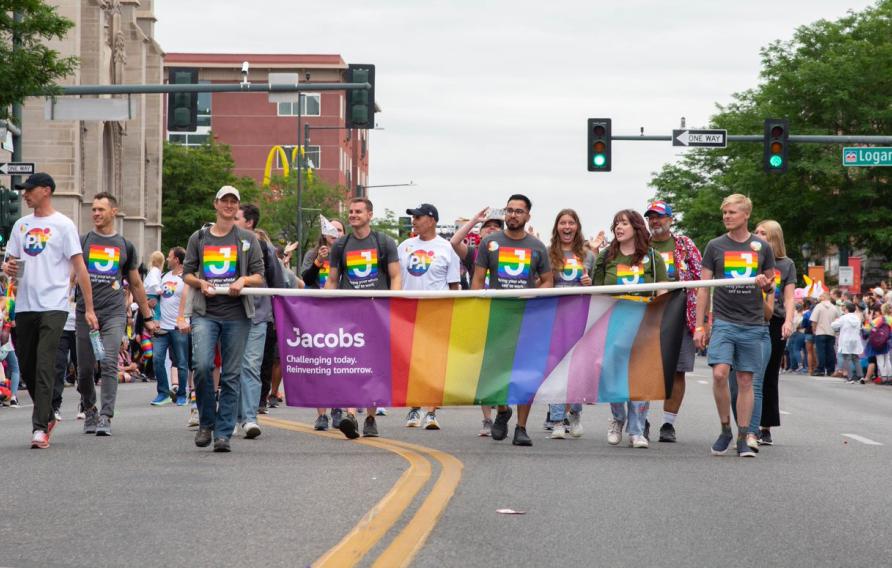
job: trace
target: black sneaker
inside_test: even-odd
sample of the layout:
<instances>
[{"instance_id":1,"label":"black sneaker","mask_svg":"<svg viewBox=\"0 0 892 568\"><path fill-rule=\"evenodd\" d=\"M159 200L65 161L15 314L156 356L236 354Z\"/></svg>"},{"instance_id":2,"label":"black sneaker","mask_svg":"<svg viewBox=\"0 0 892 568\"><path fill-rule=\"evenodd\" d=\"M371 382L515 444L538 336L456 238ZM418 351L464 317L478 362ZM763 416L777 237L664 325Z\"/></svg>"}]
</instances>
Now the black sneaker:
<instances>
[{"instance_id":1,"label":"black sneaker","mask_svg":"<svg viewBox=\"0 0 892 568\"><path fill-rule=\"evenodd\" d=\"M511 444L518 446L532 446L532 441L528 435L524 427L516 426L513 440Z\"/></svg>"},{"instance_id":2,"label":"black sneaker","mask_svg":"<svg viewBox=\"0 0 892 568\"><path fill-rule=\"evenodd\" d=\"M754 450L748 446L745 438L737 438L736 446L738 457L756 457L756 454Z\"/></svg>"},{"instance_id":3,"label":"black sneaker","mask_svg":"<svg viewBox=\"0 0 892 568\"><path fill-rule=\"evenodd\" d=\"M350 413L346 413L342 418L337 428L349 439L355 439L359 437L358 428L358 423L356 417Z\"/></svg>"},{"instance_id":4,"label":"black sneaker","mask_svg":"<svg viewBox=\"0 0 892 568\"><path fill-rule=\"evenodd\" d=\"M324 431L328 430L329 426L329 419L327 415L323 414L323 415L318 416L316 420L314 425L314 429L318 431Z\"/></svg>"},{"instance_id":5,"label":"black sneaker","mask_svg":"<svg viewBox=\"0 0 892 568\"><path fill-rule=\"evenodd\" d=\"M766 429L762 429L760 432L758 444L761 445L769 446L773 445L773 441L771 435L770 430Z\"/></svg>"},{"instance_id":6,"label":"black sneaker","mask_svg":"<svg viewBox=\"0 0 892 568\"><path fill-rule=\"evenodd\" d=\"M673 424L665 423L660 427L659 442L676 443L676 433Z\"/></svg>"},{"instance_id":7,"label":"black sneaker","mask_svg":"<svg viewBox=\"0 0 892 568\"><path fill-rule=\"evenodd\" d=\"M342 419L343 413L342 409L338 408L331 408L331 427L335 429L339 429L339 426Z\"/></svg>"},{"instance_id":8,"label":"black sneaker","mask_svg":"<svg viewBox=\"0 0 892 568\"><path fill-rule=\"evenodd\" d=\"M492 435L492 439L498 441L503 440L507 437L508 423L513 413L511 407L508 407L506 411L498 411L491 430Z\"/></svg>"},{"instance_id":9,"label":"black sneaker","mask_svg":"<svg viewBox=\"0 0 892 568\"><path fill-rule=\"evenodd\" d=\"M379 437L376 421L373 415L370 415L365 418L362 435L365 437Z\"/></svg>"},{"instance_id":10,"label":"black sneaker","mask_svg":"<svg viewBox=\"0 0 892 568\"><path fill-rule=\"evenodd\" d=\"M214 440L213 452L231 452L230 439L223 437L219 437Z\"/></svg>"},{"instance_id":11,"label":"black sneaker","mask_svg":"<svg viewBox=\"0 0 892 568\"><path fill-rule=\"evenodd\" d=\"M201 428L200 426L194 441L196 446L201 447L206 447L211 444L212 436L212 430L208 428Z\"/></svg>"}]
</instances>

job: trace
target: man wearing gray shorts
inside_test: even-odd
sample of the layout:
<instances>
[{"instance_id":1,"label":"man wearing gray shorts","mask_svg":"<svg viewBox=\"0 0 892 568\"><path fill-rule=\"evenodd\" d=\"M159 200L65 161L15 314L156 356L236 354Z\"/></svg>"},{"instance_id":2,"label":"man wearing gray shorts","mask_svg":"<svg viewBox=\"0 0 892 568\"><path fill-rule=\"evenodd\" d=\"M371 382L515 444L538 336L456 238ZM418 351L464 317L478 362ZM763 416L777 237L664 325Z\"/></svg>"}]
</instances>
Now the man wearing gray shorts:
<instances>
[{"instance_id":1,"label":"man wearing gray shorts","mask_svg":"<svg viewBox=\"0 0 892 568\"><path fill-rule=\"evenodd\" d=\"M671 206L663 201L654 201L648 207L644 215L647 220L651 234L651 247L663 257L670 281L696 281L701 279L701 254L692 240L685 236L672 233L673 213ZM694 368L695 352L693 341L696 311L696 289L688 289L685 316L686 323L670 398L663 402L663 423L660 429L659 442L676 442L675 421L685 394L685 372L692 372Z\"/></svg>"}]
</instances>

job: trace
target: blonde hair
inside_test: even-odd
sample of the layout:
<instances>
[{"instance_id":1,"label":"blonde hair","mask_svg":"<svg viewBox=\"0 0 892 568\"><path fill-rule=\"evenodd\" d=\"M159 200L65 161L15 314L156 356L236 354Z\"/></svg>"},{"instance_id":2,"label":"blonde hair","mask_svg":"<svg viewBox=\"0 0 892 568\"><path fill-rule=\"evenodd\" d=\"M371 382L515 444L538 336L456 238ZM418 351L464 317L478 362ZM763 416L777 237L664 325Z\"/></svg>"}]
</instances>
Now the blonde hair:
<instances>
[{"instance_id":1,"label":"blonde hair","mask_svg":"<svg viewBox=\"0 0 892 568\"><path fill-rule=\"evenodd\" d=\"M163 267L165 260L164 254L160 251L154 251L150 256L150 262L151 266L160 268Z\"/></svg>"},{"instance_id":2,"label":"blonde hair","mask_svg":"<svg viewBox=\"0 0 892 568\"><path fill-rule=\"evenodd\" d=\"M892 304L886 303L884 303L881 308L881 313L884 315L892 315Z\"/></svg>"},{"instance_id":3,"label":"blonde hair","mask_svg":"<svg viewBox=\"0 0 892 568\"><path fill-rule=\"evenodd\" d=\"M257 235L258 240L264 241L269 244L273 244L268 234L265 230L261 229L256 229L254 230L256 237Z\"/></svg>"},{"instance_id":4,"label":"blonde hair","mask_svg":"<svg viewBox=\"0 0 892 568\"><path fill-rule=\"evenodd\" d=\"M726 197L722 202L720 210L724 209L726 205L741 205L745 212L750 213L752 212L752 201L746 196L742 194L733 194Z\"/></svg>"},{"instance_id":5,"label":"blonde hair","mask_svg":"<svg viewBox=\"0 0 892 568\"><path fill-rule=\"evenodd\" d=\"M776 258L786 258L786 253L783 232L781 226L777 221L771 220L764 220L757 224L756 230L761 226L766 232L768 242L772 249Z\"/></svg>"}]
</instances>

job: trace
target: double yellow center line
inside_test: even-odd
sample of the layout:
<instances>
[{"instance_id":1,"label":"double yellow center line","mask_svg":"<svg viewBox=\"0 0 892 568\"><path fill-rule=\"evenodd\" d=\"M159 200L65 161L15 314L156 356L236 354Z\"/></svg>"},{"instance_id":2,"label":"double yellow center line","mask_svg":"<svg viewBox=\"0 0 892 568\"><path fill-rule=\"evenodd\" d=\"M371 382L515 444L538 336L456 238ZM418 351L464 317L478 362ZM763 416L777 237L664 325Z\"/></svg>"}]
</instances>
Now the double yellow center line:
<instances>
[{"instance_id":1,"label":"double yellow center line","mask_svg":"<svg viewBox=\"0 0 892 568\"><path fill-rule=\"evenodd\" d=\"M441 466L438 478L414 515L375 560L372 566L383 567L408 566L422 547L451 499L460 481L463 467L462 462L450 454L430 448L396 440L376 438L364 438L352 442L393 452L407 461L409 465L387 494L371 508L343 539L313 563L316 568L335 566L355 566L367 555L400 519L432 476L432 464L427 458L435 459ZM311 426L291 421L262 417L263 424L282 429L321 436L343 441L343 437L335 433L316 431Z\"/></svg>"}]
</instances>

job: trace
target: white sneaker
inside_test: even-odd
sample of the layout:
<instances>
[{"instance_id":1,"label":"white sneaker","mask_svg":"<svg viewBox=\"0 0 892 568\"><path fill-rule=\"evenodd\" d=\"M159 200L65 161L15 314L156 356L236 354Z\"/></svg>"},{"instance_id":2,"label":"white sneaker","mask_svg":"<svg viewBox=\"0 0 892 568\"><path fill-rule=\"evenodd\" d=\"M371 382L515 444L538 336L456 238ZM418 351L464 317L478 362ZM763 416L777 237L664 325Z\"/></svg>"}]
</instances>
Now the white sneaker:
<instances>
[{"instance_id":1,"label":"white sneaker","mask_svg":"<svg viewBox=\"0 0 892 568\"><path fill-rule=\"evenodd\" d=\"M565 439L567 434L567 425L563 422L559 422L554 424L550 437L552 439Z\"/></svg>"},{"instance_id":2,"label":"white sneaker","mask_svg":"<svg viewBox=\"0 0 892 568\"><path fill-rule=\"evenodd\" d=\"M190 409L190 413L187 425L188 428L198 427L200 423L199 414L197 408Z\"/></svg>"},{"instance_id":3,"label":"white sneaker","mask_svg":"<svg viewBox=\"0 0 892 568\"><path fill-rule=\"evenodd\" d=\"M416 428L420 427L421 423L421 418L420 411L415 409L411 409L408 414L406 420L406 428Z\"/></svg>"},{"instance_id":4,"label":"white sneaker","mask_svg":"<svg viewBox=\"0 0 892 568\"><path fill-rule=\"evenodd\" d=\"M648 448L649 446L648 440L642 435L630 435L630 446L634 448Z\"/></svg>"},{"instance_id":5,"label":"white sneaker","mask_svg":"<svg viewBox=\"0 0 892 568\"><path fill-rule=\"evenodd\" d=\"M85 416L86 417L84 410L80 410L76 415L76 420L85 420Z\"/></svg>"},{"instance_id":6,"label":"white sneaker","mask_svg":"<svg viewBox=\"0 0 892 568\"><path fill-rule=\"evenodd\" d=\"M424 416L422 427L427 430L439 430L440 426L436 417L435 413L429 412Z\"/></svg>"},{"instance_id":7,"label":"white sneaker","mask_svg":"<svg viewBox=\"0 0 892 568\"><path fill-rule=\"evenodd\" d=\"M577 438L581 437L583 435L584 429L581 423L581 417L578 412L570 411L568 416L569 428L569 433L572 437Z\"/></svg>"},{"instance_id":8,"label":"white sneaker","mask_svg":"<svg viewBox=\"0 0 892 568\"><path fill-rule=\"evenodd\" d=\"M245 438L249 439L253 439L261 435L261 430L258 424L254 422L247 422L241 426L245 434Z\"/></svg>"},{"instance_id":9,"label":"white sneaker","mask_svg":"<svg viewBox=\"0 0 892 568\"><path fill-rule=\"evenodd\" d=\"M624 422L618 421L611 417L608 421L608 435L607 440L610 445L618 445L622 438L622 431L624 426Z\"/></svg>"},{"instance_id":10,"label":"white sneaker","mask_svg":"<svg viewBox=\"0 0 892 568\"><path fill-rule=\"evenodd\" d=\"M387 416L387 409L384 407L378 407L376 410L376 416Z\"/></svg>"},{"instance_id":11,"label":"white sneaker","mask_svg":"<svg viewBox=\"0 0 892 568\"><path fill-rule=\"evenodd\" d=\"M56 410L55 412L54 410L54 419L58 422L62 421L62 416L60 411Z\"/></svg>"}]
</instances>

